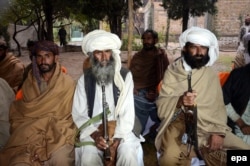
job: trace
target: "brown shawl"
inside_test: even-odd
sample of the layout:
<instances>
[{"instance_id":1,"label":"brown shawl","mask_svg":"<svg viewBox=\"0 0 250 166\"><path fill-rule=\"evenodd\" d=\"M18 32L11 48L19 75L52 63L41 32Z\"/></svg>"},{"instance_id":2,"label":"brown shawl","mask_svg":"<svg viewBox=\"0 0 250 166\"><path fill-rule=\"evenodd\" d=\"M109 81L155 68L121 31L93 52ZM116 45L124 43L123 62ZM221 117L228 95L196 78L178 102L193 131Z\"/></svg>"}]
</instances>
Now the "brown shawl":
<instances>
[{"instance_id":1,"label":"brown shawl","mask_svg":"<svg viewBox=\"0 0 250 166\"><path fill-rule=\"evenodd\" d=\"M206 145L209 135L215 133L225 135L231 129L226 125L227 121L227 117L226 110L224 105L222 92L219 81L218 77L214 71L211 67L204 67L198 70L192 70L192 89L198 93L196 100L198 113L197 114L198 119L197 124L197 130L198 140L199 146ZM161 120L161 125L160 125L158 134L155 141L156 147L159 150L161 146L162 137L166 128L171 123L171 119L177 110L176 105L179 98L184 92L188 90L187 72L183 68L181 58L168 67L168 69L165 73L162 86L159 97L157 101L158 115Z\"/></svg>"},{"instance_id":2,"label":"brown shawl","mask_svg":"<svg viewBox=\"0 0 250 166\"><path fill-rule=\"evenodd\" d=\"M6 80L10 86L14 89L16 89L22 81L23 77L24 69L25 68L23 63L11 53L8 53L4 59L2 60L4 61L0 61L0 77Z\"/></svg>"},{"instance_id":3,"label":"brown shawl","mask_svg":"<svg viewBox=\"0 0 250 166\"><path fill-rule=\"evenodd\" d=\"M10 111L11 136L4 150L0 156L0 165L9 165L13 160L19 162L30 163L31 157L38 153L40 161L46 161L52 156L50 155L65 144L74 144L75 127L71 116L73 93L74 93L75 83L72 78L62 73L61 68L58 63L55 72L50 81L46 90L41 95L36 81L32 74L32 70L29 74L22 87L24 99L19 101L15 101L12 105Z\"/></svg>"},{"instance_id":4,"label":"brown shawl","mask_svg":"<svg viewBox=\"0 0 250 166\"><path fill-rule=\"evenodd\" d=\"M135 87L135 89L139 89L151 87L157 88L156 87L162 79L165 71L167 67L169 64L168 58L163 49L156 48L154 49L149 51L143 50L135 54L131 62L130 69L132 73Z\"/></svg>"}]
</instances>

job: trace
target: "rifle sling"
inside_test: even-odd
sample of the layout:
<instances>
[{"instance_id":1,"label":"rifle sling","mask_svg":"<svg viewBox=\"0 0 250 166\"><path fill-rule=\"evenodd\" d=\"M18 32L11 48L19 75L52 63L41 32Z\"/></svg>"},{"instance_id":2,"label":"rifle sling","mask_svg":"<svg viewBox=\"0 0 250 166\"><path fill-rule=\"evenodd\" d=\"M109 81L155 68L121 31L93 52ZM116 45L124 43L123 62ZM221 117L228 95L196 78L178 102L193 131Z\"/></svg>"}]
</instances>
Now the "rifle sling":
<instances>
[{"instance_id":1,"label":"rifle sling","mask_svg":"<svg viewBox=\"0 0 250 166\"><path fill-rule=\"evenodd\" d=\"M95 146L95 143L91 141L81 142L79 136L80 138L80 134L81 130L82 130L88 126L90 126L92 124L99 122L101 120L102 120L103 113L101 113L93 117L86 122L82 125L78 129L75 136L75 146L78 147L89 145L91 145ZM106 110L106 115L110 114L110 110L108 110L107 112Z\"/></svg>"}]
</instances>

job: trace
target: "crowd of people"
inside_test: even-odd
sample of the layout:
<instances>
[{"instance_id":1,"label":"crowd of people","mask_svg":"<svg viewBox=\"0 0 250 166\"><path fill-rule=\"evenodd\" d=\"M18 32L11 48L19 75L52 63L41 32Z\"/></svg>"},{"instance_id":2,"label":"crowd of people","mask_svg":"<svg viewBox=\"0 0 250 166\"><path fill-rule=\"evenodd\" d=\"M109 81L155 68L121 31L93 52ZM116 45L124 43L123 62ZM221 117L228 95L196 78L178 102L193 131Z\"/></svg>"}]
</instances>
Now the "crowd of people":
<instances>
[{"instance_id":1,"label":"crowd of people","mask_svg":"<svg viewBox=\"0 0 250 166\"><path fill-rule=\"evenodd\" d=\"M159 166L172 165L191 165L197 160L203 160L206 165L227 165L227 150L250 150L250 106L249 102L250 90L248 86L250 67L249 61L250 43L250 33L246 32L241 38L242 42L239 46L243 50L241 66L237 66L230 72L225 84L221 85L218 76L212 67L219 56L219 47L217 38L212 32L204 28L192 27L184 31L179 38L181 53L180 57L170 64L164 49L157 46L158 40L158 33L151 29L145 30L141 37L143 48L133 55L130 66L126 68L122 66L120 55L122 42L116 34L102 30L94 30L90 32L83 38L82 45L83 54L89 58L83 64L83 73L76 82L67 74L59 62L60 55L58 45L51 41L28 41L27 45L29 49L31 62L26 68L20 60L8 51L8 44L4 41L0 40L0 119L0 165L7 166L38 166L42 165L63 166L113 165L144 166L142 143L146 141L143 135L150 119L154 123L149 133L157 151L158 161Z\"/></svg>"}]
</instances>

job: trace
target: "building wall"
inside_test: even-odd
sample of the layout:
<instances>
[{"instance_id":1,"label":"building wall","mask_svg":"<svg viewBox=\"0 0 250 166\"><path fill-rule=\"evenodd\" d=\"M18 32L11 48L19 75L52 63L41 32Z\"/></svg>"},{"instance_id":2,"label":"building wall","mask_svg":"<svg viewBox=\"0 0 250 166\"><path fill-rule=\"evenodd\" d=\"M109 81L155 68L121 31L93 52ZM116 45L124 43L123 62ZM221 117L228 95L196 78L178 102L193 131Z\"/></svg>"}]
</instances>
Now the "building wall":
<instances>
[{"instance_id":1,"label":"building wall","mask_svg":"<svg viewBox=\"0 0 250 166\"><path fill-rule=\"evenodd\" d=\"M212 16L212 23L213 29L210 30L214 31L217 35L218 36L237 36L240 26L243 25L245 17L250 14L250 0L218 0L216 4L218 8L218 12L216 15ZM154 4L154 27L156 31L165 33L164 32L166 31L167 20L167 16L166 12L163 7L159 5L163 2L155 1ZM176 20L178 21L171 20L170 23L170 34L180 34L182 30L182 25L181 20ZM201 27L207 27L207 24L211 24L206 22L207 21L207 17L206 15L198 18L194 18L194 21L190 21L190 25L195 25Z\"/></svg>"},{"instance_id":2,"label":"building wall","mask_svg":"<svg viewBox=\"0 0 250 166\"><path fill-rule=\"evenodd\" d=\"M218 0L216 4L218 8L218 12L214 17L214 26L216 31L219 36L237 36L239 31L240 26L242 26L244 22L245 17L248 15L250 15L250 0Z\"/></svg>"}]
</instances>

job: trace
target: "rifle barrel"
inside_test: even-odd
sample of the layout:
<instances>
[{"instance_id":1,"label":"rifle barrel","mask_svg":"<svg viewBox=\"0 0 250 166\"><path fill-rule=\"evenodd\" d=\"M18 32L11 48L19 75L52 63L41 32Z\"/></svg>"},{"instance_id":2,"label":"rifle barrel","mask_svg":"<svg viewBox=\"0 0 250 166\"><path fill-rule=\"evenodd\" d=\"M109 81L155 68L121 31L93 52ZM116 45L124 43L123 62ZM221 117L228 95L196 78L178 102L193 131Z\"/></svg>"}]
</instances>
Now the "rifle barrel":
<instances>
[{"instance_id":1,"label":"rifle barrel","mask_svg":"<svg viewBox=\"0 0 250 166\"><path fill-rule=\"evenodd\" d=\"M107 143L108 147L104 150L104 155L103 153L104 158L106 161L110 161L111 159L111 154L109 144L110 139L109 138L108 126L108 122L107 113L108 105L106 101L105 90L105 84L102 80L101 84L102 90L102 98L103 114L102 122L103 124L103 136Z\"/></svg>"}]
</instances>

